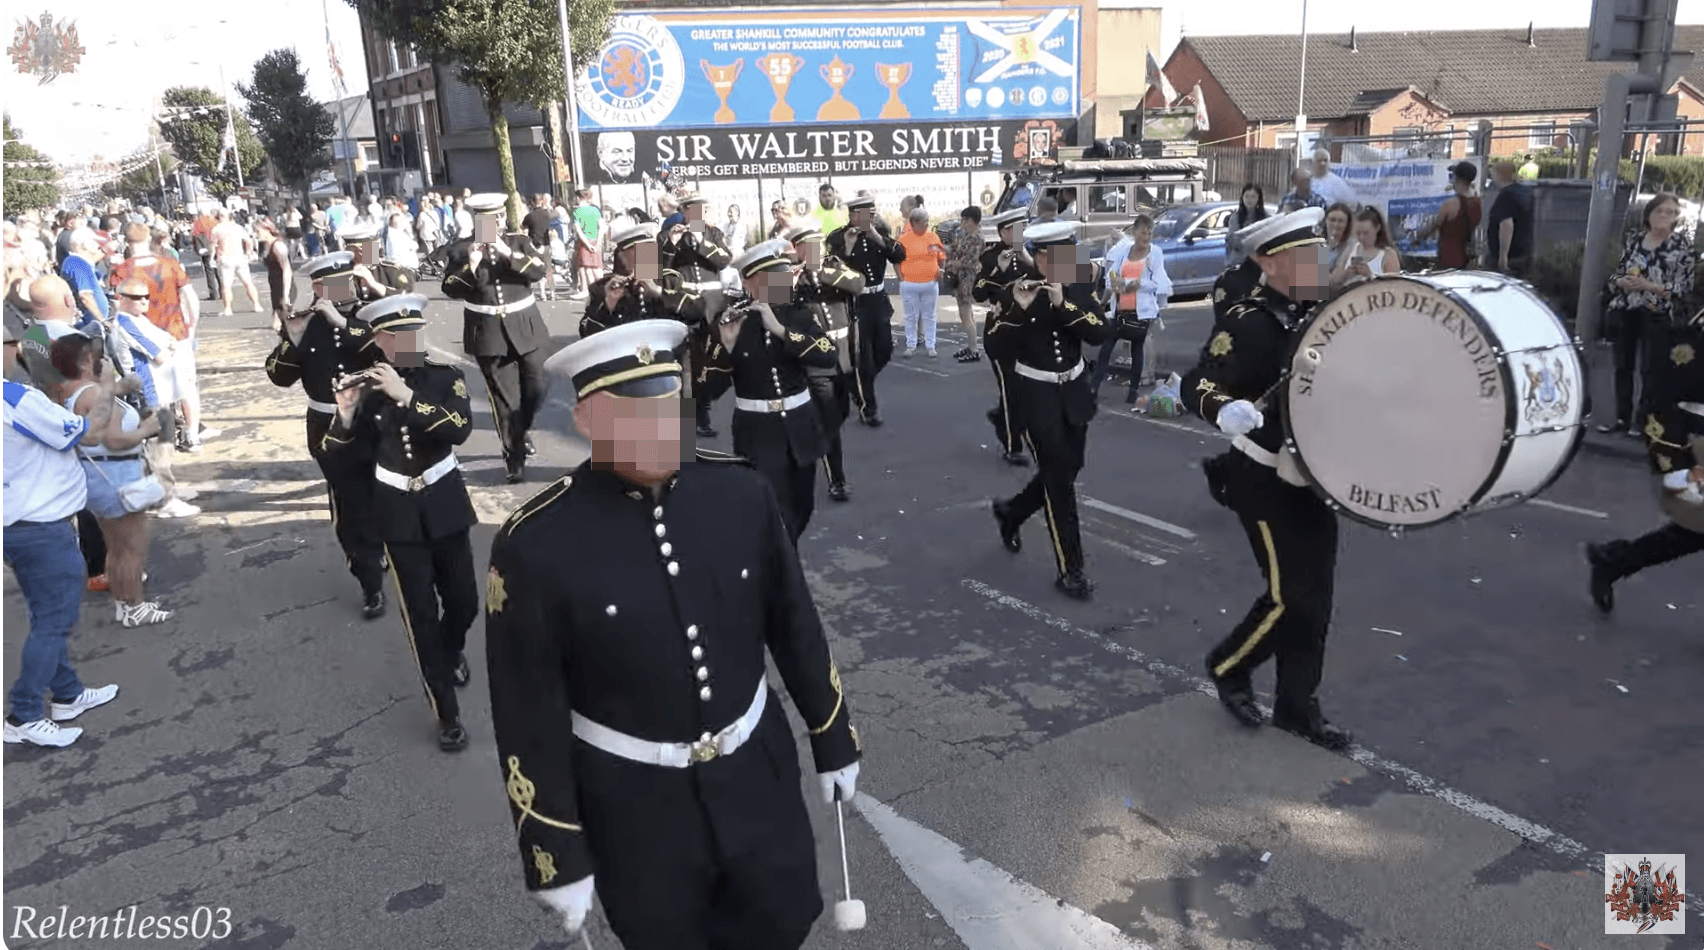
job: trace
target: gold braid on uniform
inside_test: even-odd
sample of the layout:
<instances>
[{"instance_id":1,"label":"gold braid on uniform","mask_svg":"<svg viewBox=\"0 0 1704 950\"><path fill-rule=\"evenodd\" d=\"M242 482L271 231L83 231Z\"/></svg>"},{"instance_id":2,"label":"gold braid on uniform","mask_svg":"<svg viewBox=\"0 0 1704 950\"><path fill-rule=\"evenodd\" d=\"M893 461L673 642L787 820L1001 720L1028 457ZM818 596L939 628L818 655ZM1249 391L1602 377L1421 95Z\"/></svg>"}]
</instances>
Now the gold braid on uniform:
<instances>
[{"instance_id":1,"label":"gold braid on uniform","mask_svg":"<svg viewBox=\"0 0 1704 950\"><path fill-rule=\"evenodd\" d=\"M567 475L543 489L521 504L504 523L499 532L500 536L511 534L525 520L549 504L571 487L573 480L572 475Z\"/></svg>"},{"instance_id":2,"label":"gold braid on uniform","mask_svg":"<svg viewBox=\"0 0 1704 950\"><path fill-rule=\"evenodd\" d=\"M582 831L581 826L549 818L534 810L533 805L536 794L536 786L520 772L519 756L508 756L507 763L509 771L506 783L506 790L509 798L521 815L516 824L517 836L525 820L529 817L549 826L576 832Z\"/></svg>"},{"instance_id":3,"label":"gold braid on uniform","mask_svg":"<svg viewBox=\"0 0 1704 950\"><path fill-rule=\"evenodd\" d=\"M829 716L822 726L808 730L811 735L819 735L824 733L831 727L838 717L843 707L843 694L841 678L836 663L831 659L829 676L831 685L836 693L836 700L834 708Z\"/></svg>"},{"instance_id":4,"label":"gold braid on uniform","mask_svg":"<svg viewBox=\"0 0 1704 950\"><path fill-rule=\"evenodd\" d=\"M541 885L548 885L557 875L554 859L549 853L544 851L538 845L533 845L531 850L535 867L538 872Z\"/></svg>"}]
</instances>

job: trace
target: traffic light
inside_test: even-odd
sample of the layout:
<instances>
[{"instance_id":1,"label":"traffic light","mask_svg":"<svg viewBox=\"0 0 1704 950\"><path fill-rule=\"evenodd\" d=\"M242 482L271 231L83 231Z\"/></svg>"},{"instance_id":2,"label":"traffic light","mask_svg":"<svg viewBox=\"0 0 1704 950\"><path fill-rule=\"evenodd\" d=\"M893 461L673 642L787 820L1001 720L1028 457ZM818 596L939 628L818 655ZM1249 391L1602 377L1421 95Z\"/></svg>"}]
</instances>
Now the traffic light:
<instances>
[{"instance_id":1,"label":"traffic light","mask_svg":"<svg viewBox=\"0 0 1704 950\"><path fill-rule=\"evenodd\" d=\"M389 136L387 147L385 165L392 168L403 168L405 164L401 134L392 132Z\"/></svg>"}]
</instances>

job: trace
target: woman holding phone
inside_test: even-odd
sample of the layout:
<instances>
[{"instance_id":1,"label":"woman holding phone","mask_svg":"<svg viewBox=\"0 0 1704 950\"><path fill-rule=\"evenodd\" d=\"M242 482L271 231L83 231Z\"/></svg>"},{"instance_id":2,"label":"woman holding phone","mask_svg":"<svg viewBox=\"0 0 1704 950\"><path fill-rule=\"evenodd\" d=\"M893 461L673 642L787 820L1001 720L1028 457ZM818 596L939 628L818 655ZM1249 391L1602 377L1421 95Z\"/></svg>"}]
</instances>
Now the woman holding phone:
<instances>
[{"instance_id":1,"label":"woman holding phone","mask_svg":"<svg viewBox=\"0 0 1704 950\"><path fill-rule=\"evenodd\" d=\"M1355 214L1352 223L1352 243L1337 265L1337 269L1331 276L1332 285L1340 285L1384 275L1392 275L1401 273L1400 255L1389 235L1383 214L1376 207L1366 206Z\"/></svg>"}]
</instances>

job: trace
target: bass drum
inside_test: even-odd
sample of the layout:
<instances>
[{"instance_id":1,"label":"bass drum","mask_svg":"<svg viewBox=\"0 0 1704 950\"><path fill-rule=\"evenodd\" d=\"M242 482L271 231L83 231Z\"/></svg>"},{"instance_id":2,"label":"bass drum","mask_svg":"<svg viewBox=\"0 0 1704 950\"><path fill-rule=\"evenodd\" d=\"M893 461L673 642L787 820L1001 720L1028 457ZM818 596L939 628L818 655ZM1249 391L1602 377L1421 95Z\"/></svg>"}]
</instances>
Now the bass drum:
<instances>
[{"instance_id":1,"label":"bass drum","mask_svg":"<svg viewBox=\"0 0 1704 950\"><path fill-rule=\"evenodd\" d=\"M1282 391L1289 448L1305 480L1335 509L1363 523L1393 531L1436 525L1467 513L1513 504L1540 494L1565 470L1583 440L1587 400L1577 342L1525 283L1494 273L1448 272L1436 275L1383 277L1355 286L1319 308L1302 329L1298 347L1316 350L1320 361L1310 369L1300 363Z\"/></svg>"}]
</instances>

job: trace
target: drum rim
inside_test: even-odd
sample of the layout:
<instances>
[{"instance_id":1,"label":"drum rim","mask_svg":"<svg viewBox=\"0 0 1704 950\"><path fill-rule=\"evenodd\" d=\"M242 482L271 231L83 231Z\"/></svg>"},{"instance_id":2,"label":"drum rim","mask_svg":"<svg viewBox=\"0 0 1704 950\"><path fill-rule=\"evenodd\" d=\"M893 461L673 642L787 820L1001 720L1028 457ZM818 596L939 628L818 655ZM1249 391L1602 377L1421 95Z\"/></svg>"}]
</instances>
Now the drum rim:
<instances>
[{"instance_id":1,"label":"drum rim","mask_svg":"<svg viewBox=\"0 0 1704 950\"><path fill-rule=\"evenodd\" d=\"M1448 523L1470 513L1500 479L1513 449L1512 433L1518 418L1518 402L1515 396L1508 351L1497 345L1495 350L1504 396L1504 436L1496 458L1488 475L1464 504L1437 520L1416 524L1402 524L1379 520L1354 511L1330 495L1322 486L1296 447L1290 403L1294 376L1280 389L1284 426L1284 449L1288 450L1306 484L1332 511L1364 525L1388 532L1420 530ZM1497 338L1476 308L1468 307L1464 298L1452 288L1439 287L1420 279L1423 275L1397 274L1378 276L1374 280L1415 282L1446 297L1471 319L1487 342L1497 343ZM1317 306L1295 332L1285 358L1292 363L1297 351L1310 328L1331 305L1352 291L1346 288L1338 294ZM1554 482L1572 461L1585 429L1581 425L1563 463L1530 498ZM1485 274L1498 277L1516 286L1535 301L1536 296L1525 282L1492 272L1452 270L1452 274ZM1547 313L1555 316L1542 301L1538 301ZM1365 287L1365 282L1354 287Z\"/></svg>"}]
</instances>

